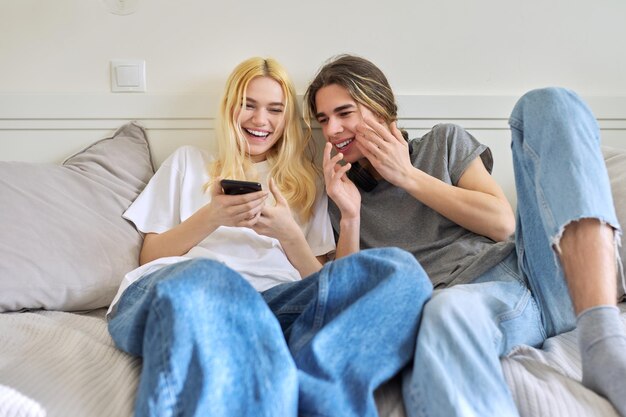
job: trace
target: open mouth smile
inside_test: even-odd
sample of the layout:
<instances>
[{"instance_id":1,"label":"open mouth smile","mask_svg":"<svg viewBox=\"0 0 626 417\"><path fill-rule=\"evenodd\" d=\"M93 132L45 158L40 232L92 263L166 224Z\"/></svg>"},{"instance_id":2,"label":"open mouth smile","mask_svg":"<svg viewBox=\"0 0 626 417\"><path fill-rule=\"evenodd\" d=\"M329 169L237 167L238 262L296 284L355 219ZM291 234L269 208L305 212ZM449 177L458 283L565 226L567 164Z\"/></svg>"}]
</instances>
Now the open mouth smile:
<instances>
[{"instance_id":1,"label":"open mouth smile","mask_svg":"<svg viewBox=\"0 0 626 417\"><path fill-rule=\"evenodd\" d=\"M340 151L346 148L349 144L353 142L354 138L350 138L341 142L335 143L334 146Z\"/></svg>"},{"instance_id":2,"label":"open mouth smile","mask_svg":"<svg viewBox=\"0 0 626 417\"><path fill-rule=\"evenodd\" d=\"M272 132L264 131L254 130L246 128L243 128L243 130L252 136L253 136L260 139L264 139L268 137L271 133Z\"/></svg>"}]
</instances>

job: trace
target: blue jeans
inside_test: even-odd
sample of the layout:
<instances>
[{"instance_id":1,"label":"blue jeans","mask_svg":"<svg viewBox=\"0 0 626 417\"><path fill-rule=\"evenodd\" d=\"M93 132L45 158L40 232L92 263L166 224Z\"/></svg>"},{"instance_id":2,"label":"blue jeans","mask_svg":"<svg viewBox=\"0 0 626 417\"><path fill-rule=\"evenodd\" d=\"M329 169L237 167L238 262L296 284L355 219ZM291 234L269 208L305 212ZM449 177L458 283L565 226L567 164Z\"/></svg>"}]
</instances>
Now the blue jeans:
<instances>
[{"instance_id":1,"label":"blue jeans","mask_svg":"<svg viewBox=\"0 0 626 417\"><path fill-rule=\"evenodd\" d=\"M300 281L282 284L259 295L238 273L222 264L206 259L196 259L165 267L132 284L121 297L117 310L109 320L109 331L118 347L131 354L144 357L135 408L135 416L272 416L377 416L373 390L405 366L412 357L422 307L433 291L425 273L409 253L396 249L375 249L362 252L327 264L317 273Z\"/></svg>"},{"instance_id":2,"label":"blue jeans","mask_svg":"<svg viewBox=\"0 0 626 417\"><path fill-rule=\"evenodd\" d=\"M581 218L597 218L618 229L607 173L599 146L599 132L594 116L576 94L565 89L549 88L529 92L520 99L514 109L509 122L512 129L512 146L518 201L516 251L498 265L471 283L436 291L424 309L416 347L414 366L405 372L403 378L404 398L408 416L458 416L497 417L519 416L503 375L499 359L517 345L526 344L539 347L546 338L572 329L576 325L573 309L561 266L554 249L566 225Z\"/></svg>"}]
</instances>

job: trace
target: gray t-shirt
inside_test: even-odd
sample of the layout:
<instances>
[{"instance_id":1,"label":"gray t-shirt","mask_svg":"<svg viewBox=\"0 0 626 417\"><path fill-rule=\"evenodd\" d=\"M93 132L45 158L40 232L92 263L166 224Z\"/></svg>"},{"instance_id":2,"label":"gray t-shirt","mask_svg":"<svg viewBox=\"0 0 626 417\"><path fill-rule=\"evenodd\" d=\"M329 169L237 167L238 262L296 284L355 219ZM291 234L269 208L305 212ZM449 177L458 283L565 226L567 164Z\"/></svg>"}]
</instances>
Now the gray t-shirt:
<instances>
[{"instance_id":1,"label":"gray t-shirt","mask_svg":"<svg viewBox=\"0 0 626 417\"><path fill-rule=\"evenodd\" d=\"M449 220L417 200L401 188L396 187L382 179L370 193L360 190L362 199L361 214L360 249L396 246L412 253L428 274L435 287L446 286L470 282L504 259L515 246L512 239L499 243L470 231ZM490 173L493 165L491 150L479 142L461 127L453 124L439 124L420 139L411 140L411 159L413 166L449 184L456 185L467 167L479 155ZM340 213L336 205L329 198L329 212L334 230L339 231Z\"/></svg>"}]
</instances>

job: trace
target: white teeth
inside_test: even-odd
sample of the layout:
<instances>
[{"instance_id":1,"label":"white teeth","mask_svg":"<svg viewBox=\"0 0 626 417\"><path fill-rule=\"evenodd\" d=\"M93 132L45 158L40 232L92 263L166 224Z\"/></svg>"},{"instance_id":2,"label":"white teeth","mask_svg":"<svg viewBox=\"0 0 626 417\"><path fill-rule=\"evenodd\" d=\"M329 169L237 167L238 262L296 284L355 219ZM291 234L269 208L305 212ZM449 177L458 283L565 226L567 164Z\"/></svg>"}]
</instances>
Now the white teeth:
<instances>
[{"instance_id":1,"label":"white teeth","mask_svg":"<svg viewBox=\"0 0 626 417\"><path fill-rule=\"evenodd\" d=\"M269 132L259 131L252 130L250 129L244 128L246 131L247 132L254 136L259 137L267 137L269 134Z\"/></svg>"},{"instance_id":2,"label":"white teeth","mask_svg":"<svg viewBox=\"0 0 626 417\"><path fill-rule=\"evenodd\" d=\"M348 145L348 144L352 142L352 139L347 139L349 140L335 144L335 146L339 149L341 149Z\"/></svg>"}]
</instances>

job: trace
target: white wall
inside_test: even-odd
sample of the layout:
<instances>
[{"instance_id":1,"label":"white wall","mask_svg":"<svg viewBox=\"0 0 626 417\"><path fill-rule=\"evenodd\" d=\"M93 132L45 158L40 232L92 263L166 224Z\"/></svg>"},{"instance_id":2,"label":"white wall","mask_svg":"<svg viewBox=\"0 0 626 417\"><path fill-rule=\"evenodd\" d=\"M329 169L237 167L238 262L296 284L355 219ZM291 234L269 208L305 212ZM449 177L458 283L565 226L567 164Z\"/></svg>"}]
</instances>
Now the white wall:
<instances>
[{"instance_id":1,"label":"white wall","mask_svg":"<svg viewBox=\"0 0 626 417\"><path fill-rule=\"evenodd\" d=\"M494 174L511 200L515 200L506 118L516 97L532 87L559 85L575 89L590 103L599 120L605 145L626 147L626 0L405 0L319 0L306 2L295 0L238 0L215 2L204 0L141 0L136 13L124 17L107 12L101 0L0 0L0 159L56 163L129 120L138 119L147 127L157 164L181 143L212 147L215 108L226 76L237 63L252 55L272 56L280 60L290 71L300 95L322 62L334 54L350 52L372 59L387 75L399 98L400 125L419 136L440 120L460 123L493 149L496 162ZM147 93L110 93L109 61L115 59L142 59L146 61Z\"/></svg>"},{"instance_id":2,"label":"white wall","mask_svg":"<svg viewBox=\"0 0 626 417\"><path fill-rule=\"evenodd\" d=\"M233 65L252 55L271 55L283 62L291 72L300 93L322 60L341 52L358 53L371 59L384 69L398 94L496 94L517 95L532 87L558 84L573 88L585 95L626 95L626 2L622 0L386 0L276 0L270 1L248 0L218 1L196 0L141 0L137 13L121 17L108 13L100 0L0 0L0 92L73 93L109 93L109 60L119 58L146 59L148 93L217 93Z\"/></svg>"}]
</instances>

